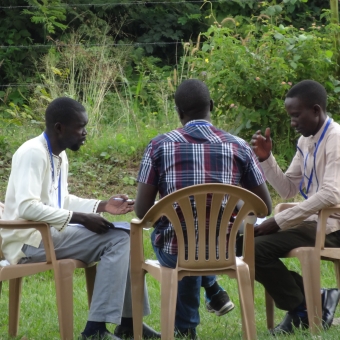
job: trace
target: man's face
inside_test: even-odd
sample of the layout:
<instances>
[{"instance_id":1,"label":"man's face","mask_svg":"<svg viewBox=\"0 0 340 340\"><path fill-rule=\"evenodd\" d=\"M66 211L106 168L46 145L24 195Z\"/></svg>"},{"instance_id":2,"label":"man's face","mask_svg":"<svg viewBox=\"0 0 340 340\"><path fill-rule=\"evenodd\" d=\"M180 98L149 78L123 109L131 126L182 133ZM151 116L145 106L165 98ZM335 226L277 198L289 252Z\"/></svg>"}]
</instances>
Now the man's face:
<instances>
[{"instance_id":1,"label":"man's face","mask_svg":"<svg viewBox=\"0 0 340 340\"><path fill-rule=\"evenodd\" d=\"M306 137L313 135L315 135L321 126L319 126L320 122L320 108L317 104L312 108L305 105L302 100L296 97L291 98L286 98L285 103L285 108L291 119L291 127L295 129L299 133Z\"/></svg>"},{"instance_id":2,"label":"man's face","mask_svg":"<svg viewBox=\"0 0 340 340\"><path fill-rule=\"evenodd\" d=\"M87 133L86 128L85 128L88 122L88 118L86 112L81 112L74 114L74 117L69 124L62 124L62 132L60 140L63 147L65 149L67 148L73 151L78 151L85 142Z\"/></svg>"}]
</instances>

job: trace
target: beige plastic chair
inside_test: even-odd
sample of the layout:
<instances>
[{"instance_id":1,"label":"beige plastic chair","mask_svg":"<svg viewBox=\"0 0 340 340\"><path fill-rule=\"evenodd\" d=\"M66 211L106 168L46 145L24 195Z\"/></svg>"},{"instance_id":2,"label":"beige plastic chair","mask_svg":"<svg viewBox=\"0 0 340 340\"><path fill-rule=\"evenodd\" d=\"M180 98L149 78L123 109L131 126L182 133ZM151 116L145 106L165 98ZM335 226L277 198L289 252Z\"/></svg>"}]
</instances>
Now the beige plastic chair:
<instances>
[{"instance_id":1,"label":"beige plastic chair","mask_svg":"<svg viewBox=\"0 0 340 340\"><path fill-rule=\"evenodd\" d=\"M73 273L76 268L85 268L86 281L88 297L88 305L90 306L93 291L96 269L95 265L87 265L81 261L70 259L56 260L56 258L50 231L50 226L44 222L22 221L8 221L0 220L0 228L11 229L20 229L35 228L41 233L46 253L46 262L23 264L19 264L0 267L0 294L2 281L9 280L9 319L8 332L10 336L17 336L18 332L20 303L21 294L22 278L31 275L53 269L55 281L60 334L62 340L69 340L73 339Z\"/></svg>"},{"instance_id":2,"label":"beige plastic chair","mask_svg":"<svg viewBox=\"0 0 340 340\"><path fill-rule=\"evenodd\" d=\"M174 338L174 326L177 292L177 283L185 276L196 276L218 274L226 274L232 278L236 278L238 283L244 339L256 339L256 333L253 296L251 275L253 277L254 240L253 225L256 220L256 216L262 217L267 216L267 208L263 201L254 194L242 188L230 185L218 184L202 184L181 189L163 198L148 211L142 220L135 219L131 220L131 276L132 296L134 339L142 339L142 320L144 277L147 272L161 283L161 333L162 339L170 340ZM178 256L177 267L173 269L160 266L157 261L144 260L143 247L143 228L149 228L162 216L166 216L171 222L176 232L178 245ZM246 220L244 247L244 258L236 258L235 253L235 243L237 231L242 220ZM183 230L178 216L173 206L176 201L184 216L187 229L188 249L188 257L186 260ZM226 237L229 221L236 204L240 199L245 202L238 214L230 232L228 248L226 246ZM218 256L216 249L216 225L222 202L226 194L229 196L221 221L218 242ZM196 260L196 239L193 214L189 196L194 196L198 217L198 256ZM207 194L212 194L212 199L209 220L209 232L206 231L206 218ZM208 244L208 259L206 259L206 248ZM229 257L225 257L227 248ZM255 216L247 216L253 212ZM252 267L252 273L248 268Z\"/></svg>"},{"instance_id":3,"label":"beige plastic chair","mask_svg":"<svg viewBox=\"0 0 340 340\"><path fill-rule=\"evenodd\" d=\"M301 247L291 250L284 258L296 257L300 261L306 300L309 323L309 328L312 334L315 334L322 330L322 315L321 296L320 291L321 287L320 278L321 277L320 270L321 260L332 261L334 264L338 289L340 289L340 248L324 248L325 240L326 223L328 218L334 218L339 219L339 216L333 214L340 214L340 204L333 207L323 209L319 212L316 235L316 242L315 247ZM268 292L265 292L267 326L269 330L274 328L274 302ZM299 203L281 203L275 209L274 214L294 206Z\"/></svg>"}]
</instances>

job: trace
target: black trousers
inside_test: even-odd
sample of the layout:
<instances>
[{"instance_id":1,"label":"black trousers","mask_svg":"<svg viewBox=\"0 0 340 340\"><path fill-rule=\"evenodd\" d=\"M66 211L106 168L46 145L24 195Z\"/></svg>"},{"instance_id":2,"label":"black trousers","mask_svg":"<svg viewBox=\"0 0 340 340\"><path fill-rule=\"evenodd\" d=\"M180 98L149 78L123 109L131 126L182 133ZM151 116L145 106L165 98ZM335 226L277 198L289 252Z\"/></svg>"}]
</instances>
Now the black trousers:
<instances>
[{"instance_id":1,"label":"black trousers","mask_svg":"<svg viewBox=\"0 0 340 340\"><path fill-rule=\"evenodd\" d=\"M255 279L262 284L274 300L277 308L289 311L293 310L304 301L304 293L302 277L297 273L293 271L289 271L280 259L282 257L291 250L298 247L309 247L315 245L316 231L316 227L317 223L313 221L304 221L293 228L268 235L260 236L255 238ZM340 247L340 230L326 235L325 242L325 247Z\"/></svg>"}]
</instances>

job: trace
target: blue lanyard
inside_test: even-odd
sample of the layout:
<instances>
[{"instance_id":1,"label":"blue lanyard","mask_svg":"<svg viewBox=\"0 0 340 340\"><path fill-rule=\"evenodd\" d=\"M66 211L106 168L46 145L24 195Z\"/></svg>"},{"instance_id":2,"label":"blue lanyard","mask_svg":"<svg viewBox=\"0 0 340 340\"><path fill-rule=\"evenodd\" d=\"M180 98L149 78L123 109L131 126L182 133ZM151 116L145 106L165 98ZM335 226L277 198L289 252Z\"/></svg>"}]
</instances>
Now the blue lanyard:
<instances>
[{"instance_id":1,"label":"blue lanyard","mask_svg":"<svg viewBox=\"0 0 340 340\"><path fill-rule=\"evenodd\" d=\"M50 159L52 171L52 186L54 185L55 175L53 159L52 150L50 142L48 137L44 131L44 137L47 143L48 148L49 152ZM61 207L61 168L60 171L58 185L58 205L60 209Z\"/></svg>"},{"instance_id":2,"label":"blue lanyard","mask_svg":"<svg viewBox=\"0 0 340 340\"><path fill-rule=\"evenodd\" d=\"M311 186L314 173L315 173L316 183L317 181L317 187L316 191L318 191L319 184L316 171L316 156L319 146L320 145L322 141L331 122L331 118L329 118L319 139L316 145L315 144L315 149L313 155L314 156L313 167L311 173L309 177L307 177L305 173L308 157L308 152L306 157L304 160L304 173L300 183L300 187L299 187L301 195L306 199L308 199L307 195ZM305 176L308 180L307 186L306 190L305 194L302 189ZM297 149L301 152L303 158L304 156L302 151L297 145Z\"/></svg>"},{"instance_id":3,"label":"blue lanyard","mask_svg":"<svg viewBox=\"0 0 340 340\"><path fill-rule=\"evenodd\" d=\"M209 122L205 121L199 121L191 123L190 122L185 125L185 127L192 126L211 126L213 125Z\"/></svg>"}]
</instances>

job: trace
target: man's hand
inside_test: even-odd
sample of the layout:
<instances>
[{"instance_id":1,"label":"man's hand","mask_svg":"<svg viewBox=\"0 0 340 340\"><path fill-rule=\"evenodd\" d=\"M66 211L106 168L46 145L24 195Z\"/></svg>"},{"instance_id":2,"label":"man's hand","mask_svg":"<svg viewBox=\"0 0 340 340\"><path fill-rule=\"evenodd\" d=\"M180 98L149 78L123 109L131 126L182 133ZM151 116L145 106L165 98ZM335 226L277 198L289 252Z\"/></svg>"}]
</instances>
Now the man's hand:
<instances>
[{"instance_id":1,"label":"man's hand","mask_svg":"<svg viewBox=\"0 0 340 340\"><path fill-rule=\"evenodd\" d=\"M267 235L275 233L280 230L280 228L277 224L273 216L272 218L267 219L258 226L257 225L254 229L254 233L255 237L260 236Z\"/></svg>"},{"instance_id":2,"label":"man's hand","mask_svg":"<svg viewBox=\"0 0 340 340\"><path fill-rule=\"evenodd\" d=\"M128 213L134 210L134 200L129 200L127 195L113 195L109 200L105 201L101 201L99 205L98 206L97 212L107 212L113 215L119 215Z\"/></svg>"},{"instance_id":3,"label":"man's hand","mask_svg":"<svg viewBox=\"0 0 340 340\"><path fill-rule=\"evenodd\" d=\"M108 221L104 218L98 214L94 214L80 213L74 212L71 219L70 223L77 223L81 224L86 228L91 231L98 234L102 234L107 232L112 226L112 223Z\"/></svg>"},{"instance_id":4,"label":"man's hand","mask_svg":"<svg viewBox=\"0 0 340 340\"><path fill-rule=\"evenodd\" d=\"M252 148L254 152L258 158L260 162L265 161L270 155L272 148L272 142L270 136L270 128L266 128L264 137L263 135L262 137L261 131L259 130L252 136L251 143Z\"/></svg>"}]
</instances>

